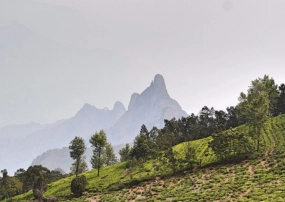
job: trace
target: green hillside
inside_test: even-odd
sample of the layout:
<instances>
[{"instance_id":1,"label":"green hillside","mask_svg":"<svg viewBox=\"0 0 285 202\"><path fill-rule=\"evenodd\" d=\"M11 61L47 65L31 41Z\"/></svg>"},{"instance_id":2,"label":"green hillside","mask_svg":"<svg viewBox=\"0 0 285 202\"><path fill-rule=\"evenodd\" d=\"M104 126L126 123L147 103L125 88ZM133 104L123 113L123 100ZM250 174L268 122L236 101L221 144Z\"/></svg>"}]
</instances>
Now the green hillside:
<instances>
[{"instance_id":1,"label":"green hillside","mask_svg":"<svg viewBox=\"0 0 285 202\"><path fill-rule=\"evenodd\" d=\"M201 167L195 169L194 173L180 172L180 174L171 177L171 170L156 171L154 168L155 161L149 161L141 165L130 169L126 169L126 163L121 163L103 168L98 178L96 170L89 171L84 174L89 182L88 189L88 193L82 199L72 199L75 201L83 201L87 198L92 201L163 201L167 200L172 201L230 201L234 200L241 201L282 201L285 197L285 193L281 191L285 189L285 128L285 114L269 119L266 125L266 129L262 130L261 139L261 151L263 155L258 154L253 158L242 162L236 165L231 164L225 165L214 164L218 161L214 153L208 147L208 143L212 138L210 137L190 142L194 149L195 147L197 159L201 161ZM74 176L65 178L53 183L49 184L45 196L61 197L61 201L70 199L70 184ZM22 200L26 201L33 198L32 191L13 198L13 201ZM187 143L182 143L175 146L173 150L177 151L179 156L183 156L183 145ZM242 131L248 136L249 130L248 126L243 125L236 129Z\"/></svg>"}]
</instances>

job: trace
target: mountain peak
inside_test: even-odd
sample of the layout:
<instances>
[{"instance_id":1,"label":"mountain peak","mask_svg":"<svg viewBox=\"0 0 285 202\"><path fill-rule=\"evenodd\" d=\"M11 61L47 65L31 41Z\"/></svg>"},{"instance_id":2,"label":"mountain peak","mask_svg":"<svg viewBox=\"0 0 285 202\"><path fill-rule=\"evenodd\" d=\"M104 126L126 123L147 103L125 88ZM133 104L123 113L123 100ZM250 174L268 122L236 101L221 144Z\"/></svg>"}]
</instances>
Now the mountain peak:
<instances>
[{"instance_id":1,"label":"mountain peak","mask_svg":"<svg viewBox=\"0 0 285 202\"><path fill-rule=\"evenodd\" d=\"M87 103L85 103L82 108L84 109L88 109L92 108L92 105L91 105Z\"/></svg>"},{"instance_id":2,"label":"mountain peak","mask_svg":"<svg viewBox=\"0 0 285 202\"><path fill-rule=\"evenodd\" d=\"M126 111L126 110L123 104L119 101L117 101L114 105L113 110L117 110L115 111L119 110Z\"/></svg>"},{"instance_id":3,"label":"mountain peak","mask_svg":"<svg viewBox=\"0 0 285 202\"><path fill-rule=\"evenodd\" d=\"M97 108L87 103L85 103L81 109L77 112L75 116L83 116L89 113L93 110Z\"/></svg>"},{"instance_id":4,"label":"mountain peak","mask_svg":"<svg viewBox=\"0 0 285 202\"><path fill-rule=\"evenodd\" d=\"M167 91L165 82L163 76L159 74L157 74L156 76L155 74L154 80L151 84L149 88L150 88L154 95L155 95L161 98L170 98L170 96L169 96Z\"/></svg>"},{"instance_id":5,"label":"mountain peak","mask_svg":"<svg viewBox=\"0 0 285 202\"><path fill-rule=\"evenodd\" d=\"M165 83L163 76L159 74L156 74L154 80L154 85L162 86L166 86Z\"/></svg>"}]
</instances>

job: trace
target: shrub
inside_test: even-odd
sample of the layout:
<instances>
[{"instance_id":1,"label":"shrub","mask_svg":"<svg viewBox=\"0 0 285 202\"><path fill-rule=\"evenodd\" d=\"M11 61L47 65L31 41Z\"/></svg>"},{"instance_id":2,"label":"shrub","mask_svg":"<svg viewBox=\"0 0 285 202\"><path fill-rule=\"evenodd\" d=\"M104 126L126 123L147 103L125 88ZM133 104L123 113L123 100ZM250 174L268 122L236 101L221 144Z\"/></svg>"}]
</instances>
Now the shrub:
<instances>
[{"instance_id":1,"label":"shrub","mask_svg":"<svg viewBox=\"0 0 285 202\"><path fill-rule=\"evenodd\" d=\"M85 187L87 186L87 181L85 176L83 175L81 176L79 176L73 179L71 183L71 192L77 197L82 196L84 191L85 191Z\"/></svg>"},{"instance_id":2,"label":"shrub","mask_svg":"<svg viewBox=\"0 0 285 202\"><path fill-rule=\"evenodd\" d=\"M34 182L33 189L33 194L36 200L37 199L42 199L43 197L43 193L47 190L47 186L46 182L43 178L39 177L37 181Z\"/></svg>"}]
</instances>

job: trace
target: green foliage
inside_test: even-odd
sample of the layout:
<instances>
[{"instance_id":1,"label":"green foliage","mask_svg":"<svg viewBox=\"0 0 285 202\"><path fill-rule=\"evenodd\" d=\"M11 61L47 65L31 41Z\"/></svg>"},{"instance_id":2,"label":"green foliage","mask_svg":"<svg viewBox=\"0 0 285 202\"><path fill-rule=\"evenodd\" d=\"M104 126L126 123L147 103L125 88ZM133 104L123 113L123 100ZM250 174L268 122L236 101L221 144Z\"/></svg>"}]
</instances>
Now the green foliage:
<instances>
[{"instance_id":1,"label":"green foliage","mask_svg":"<svg viewBox=\"0 0 285 202\"><path fill-rule=\"evenodd\" d=\"M269 81L268 76L265 75L263 79L257 79L251 82L251 85L248 90L248 94L241 93L239 99L240 100L239 107L243 113L240 115L244 116L250 126L251 131L252 135L257 141L257 151L259 151L260 139L260 135L261 131L264 127L265 122L268 120L270 107L273 107L276 97L274 91L275 87L271 83L275 81Z\"/></svg>"},{"instance_id":2,"label":"green foliage","mask_svg":"<svg viewBox=\"0 0 285 202\"><path fill-rule=\"evenodd\" d=\"M37 181L34 182L33 189L33 194L36 200L37 199L41 199L43 198L43 194L47 189L47 185L45 179L44 179L41 177L40 176L37 180Z\"/></svg>"},{"instance_id":3,"label":"green foliage","mask_svg":"<svg viewBox=\"0 0 285 202\"><path fill-rule=\"evenodd\" d=\"M219 159L224 160L233 160L242 159L245 157L250 155L252 151L252 147L249 141L244 134L236 130L232 129L230 129L230 130L216 134L212 135L213 139L210 143L209 141L209 146L219 158Z\"/></svg>"},{"instance_id":4,"label":"green foliage","mask_svg":"<svg viewBox=\"0 0 285 202\"><path fill-rule=\"evenodd\" d=\"M5 169L3 173L3 178L1 179L0 177L0 200L9 198L21 193L23 184L18 178L14 177L9 177L7 172Z\"/></svg>"},{"instance_id":5,"label":"green foliage","mask_svg":"<svg viewBox=\"0 0 285 202\"><path fill-rule=\"evenodd\" d=\"M127 161L130 157L130 153L131 149L130 145L127 143L124 148L123 148L119 151L120 159L121 162Z\"/></svg>"},{"instance_id":6,"label":"green foliage","mask_svg":"<svg viewBox=\"0 0 285 202\"><path fill-rule=\"evenodd\" d=\"M78 169L78 174L88 171L88 167L85 161L85 157L81 158L80 157ZM72 165L70 169L71 170L71 174L76 174L76 168L77 170L76 165L77 167L77 161L75 161Z\"/></svg>"},{"instance_id":7,"label":"green foliage","mask_svg":"<svg viewBox=\"0 0 285 202\"><path fill-rule=\"evenodd\" d=\"M141 127L140 134L137 136L136 137L134 141L134 145L130 152L130 157L135 158L140 161L144 162L147 160L155 157L157 152L156 144L155 142L157 133L155 132L157 129L158 128L153 128L151 132L148 131L145 125L142 125Z\"/></svg>"},{"instance_id":8,"label":"green foliage","mask_svg":"<svg viewBox=\"0 0 285 202\"><path fill-rule=\"evenodd\" d=\"M82 196L83 192L84 192L87 185L88 184L87 181L86 177L83 174L82 176L78 176L71 181L71 191L76 197L81 196Z\"/></svg>"},{"instance_id":9,"label":"green foliage","mask_svg":"<svg viewBox=\"0 0 285 202\"><path fill-rule=\"evenodd\" d=\"M79 171L79 167L80 161L86 149L85 144L83 139L79 137L75 137L70 143L69 150L70 148L70 157L76 161L76 172L75 170L76 176L78 176Z\"/></svg>"},{"instance_id":10,"label":"green foliage","mask_svg":"<svg viewBox=\"0 0 285 202\"><path fill-rule=\"evenodd\" d=\"M107 143L105 149L104 156L105 154L105 165L107 166L112 165L116 163L117 163L117 161L116 157L114 153L114 150L111 144L109 143Z\"/></svg>"},{"instance_id":11,"label":"green foliage","mask_svg":"<svg viewBox=\"0 0 285 202\"><path fill-rule=\"evenodd\" d=\"M105 130L100 130L99 134L97 131L94 135L93 135L89 141L94 149L93 150L93 155L91 159L91 163L93 168L97 168L98 173L96 174L99 176L100 169L101 167L104 163L105 162L100 160L102 160L102 155L106 146L107 142L107 140L106 133L103 131Z\"/></svg>"},{"instance_id":12,"label":"green foliage","mask_svg":"<svg viewBox=\"0 0 285 202\"><path fill-rule=\"evenodd\" d=\"M33 188L33 186L34 182L38 180L40 177L46 180L47 183L50 183L60 179L66 176L59 171L55 170L51 171L45 167L44 167L40 165L35 165L37 166L30 166L26 172L24 169L19 169L15 172L14 176L21 181L22 185L21 191L19 192L23 193L27 192Z\"/></svg>"},{"instance_id":13,"label":"green foliage","mask_svg":"<svg viewBox=\"0 0 285 202\"><path fill-rule=\"evenodd\" d=\"M186 142L184 145L184 146L183 150L184 148L185 157L184 161L186 164L188 169L192 171L194 167L197 163L196 152L194 148L193 147L190 142Z\"/></svg>"},{"instance_id":14,"label":"green foliage","mask_svg":"<svg viewBox=\"0 0 285 202\"><path fill-rule=\"evenodd\" d=\"M20 175L20 179L23 180L23 191L26 192L32 189L33 187L34 182L39 178L41 177L45 179L48 179L50 175L50 171L47 168L40 165L35 165L37 166L30 166L27 171L17 175Z\"/></svg>"},{"instance_id":15,"label":"green foliage","mask_svg":"<svg viewBox=\"0 0 285 202\"><path fill-rule=\"evenodd\" d=\"M164 154L164 158L162 159L164 164L167 166L169 166L172 170L174 174L175 174L178 169L178 168L180 164L179 158L176 156L178 156L178 152L173 149L174 148L169 148Z\"/></svg>"},{"instance_id":16,"label":"green foliage","mask_svg":"<svg viewBox=\"0 0 285 202\"><path fill-rule=\"evenodd\" d=\"M279 93L277 100L277 102L276 107L274 111L274 115L277 116L275 115L285 114L285 84L281 84L278 89L279 90L278 94Z\"/></svg>"}]
</instances>

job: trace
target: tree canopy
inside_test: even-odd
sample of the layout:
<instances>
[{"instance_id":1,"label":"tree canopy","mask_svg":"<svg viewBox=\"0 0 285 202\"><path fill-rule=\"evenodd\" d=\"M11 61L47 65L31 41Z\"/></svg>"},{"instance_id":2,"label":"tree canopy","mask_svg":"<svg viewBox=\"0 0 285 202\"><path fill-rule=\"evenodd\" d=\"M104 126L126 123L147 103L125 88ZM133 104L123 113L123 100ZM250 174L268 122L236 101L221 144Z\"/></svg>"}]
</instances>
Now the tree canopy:
<instances>
[{"instance_id":1,"label":"tree canopy","mask_svg":"<svg viewBox=\"0 0 285 202\"><path fill-rule=\"evenodd\" d=\"M104 130L100 130L100 132L96 132L93 136L92 135L89 141L94 149L93 150L93 155L91 159L91 163L93 168L97 168L98 172L98 177L99 175L101 166L105 163L104 162L102 159L103 153L107 144L107 140L106 133L105 134Z\"/></svg>"},{"instance_id":2,"label":"tree canopy","mask_svg":"<svg viewBox=\"0 0 285 202\"><path fill-rule=\"evenodd\" d=\"M76 169L75 173L77 177L79 172L79 167L80 161L86 149L86 147L83 139L79 137L76 136L70 143L69 150L70 148L70 154L71 158L75 160L76 162Z\"/></svg>"}]
</instances>

